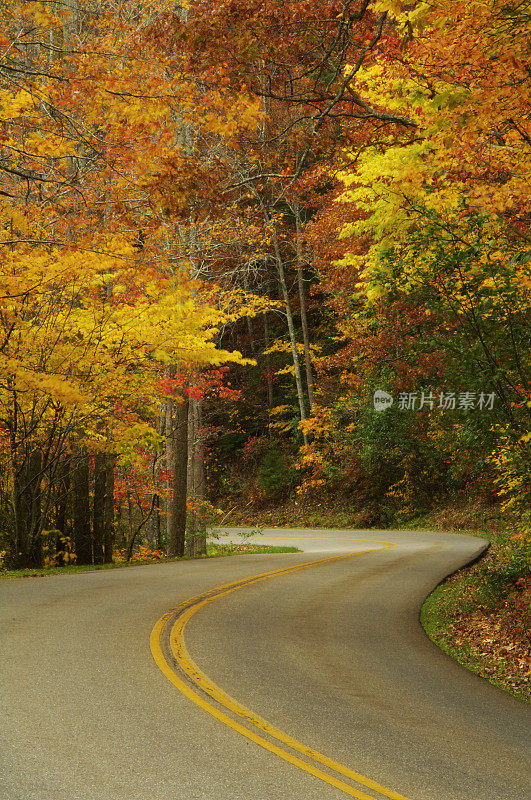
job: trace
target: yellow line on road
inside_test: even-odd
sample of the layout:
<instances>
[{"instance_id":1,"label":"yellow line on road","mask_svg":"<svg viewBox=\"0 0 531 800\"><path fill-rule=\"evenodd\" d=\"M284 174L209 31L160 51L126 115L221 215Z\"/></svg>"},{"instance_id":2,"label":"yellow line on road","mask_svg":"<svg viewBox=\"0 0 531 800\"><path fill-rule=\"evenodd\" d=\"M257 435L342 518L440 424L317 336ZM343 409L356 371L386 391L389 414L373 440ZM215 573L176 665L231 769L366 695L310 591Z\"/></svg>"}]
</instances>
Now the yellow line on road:
<instances>
[{"instance_id":1,"label":"yellow line on road","mask_svg":"<svg viewBox=\"0 0 531 800\"><path fill-rule=\"evenodd\" d=\"M207 700L178 675L168 663L162 650L161 641L168 622L178 614L170 634L171 649L178 664L192 682L219 705L266 733L272 738L318 763L392 800L409 800L402 795L379 784L297 741L245 707L227 694L204 674L190 657L184 641L184 628L192 616L202 607L243 587L273 577L287 574L314 566L366 553L376 551L372 549L322 559L252 576L245 579L221 586L190 599L163 615L154 626L150 640L151 652L156 663L163 673L181 692L211 715L252 741L306 772L313 775L358 800L375 800L374 796L357 789L307 762L251 730L229 716ZM379 542L384 548L396 547L395 543Z\"/></svg>"}]
</instances>

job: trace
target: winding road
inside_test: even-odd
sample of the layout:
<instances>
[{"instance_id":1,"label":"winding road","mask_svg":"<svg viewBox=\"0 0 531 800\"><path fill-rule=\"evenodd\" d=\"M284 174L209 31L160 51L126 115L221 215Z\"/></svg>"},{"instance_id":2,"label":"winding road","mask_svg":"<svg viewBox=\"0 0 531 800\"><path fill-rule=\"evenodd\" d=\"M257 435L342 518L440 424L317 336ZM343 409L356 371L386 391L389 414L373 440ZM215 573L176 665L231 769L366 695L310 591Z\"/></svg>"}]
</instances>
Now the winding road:
<instances>
[{"instance_id":1,"label":"winding road","mask_svg":"<svg viewBox=\"0 0 531 800\"><path fill-rule=\"evenodd\" d=\"M486 544L480 539L450 534L383 531L322 531L266 529L259 543L293 544L305 552L209 559L0 582L1 678L0 800L344 800L529 800L530 796L530 719L528 706L483 681L451 660L427 639L417 620L422 601L439 580L478 555ZM227 531L237 541L237 529Z\"/></svg>"}]
</instances>

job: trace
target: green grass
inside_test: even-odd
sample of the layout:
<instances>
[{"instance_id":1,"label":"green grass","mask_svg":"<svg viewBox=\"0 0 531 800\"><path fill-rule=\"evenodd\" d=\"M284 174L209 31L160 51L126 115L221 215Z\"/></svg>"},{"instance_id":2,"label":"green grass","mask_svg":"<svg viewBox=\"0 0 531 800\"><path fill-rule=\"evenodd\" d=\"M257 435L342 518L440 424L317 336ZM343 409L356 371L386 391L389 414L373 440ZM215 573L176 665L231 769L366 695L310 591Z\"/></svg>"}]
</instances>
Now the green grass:
<instances>
[{"instance_id":1,"label":"green grass","mask_svg":"<svg viewBox=\"0 0 531 800\"><path fill-rule=\"evenodd\" d=\"M460 639L456 640L455 634L456 630L454 623L455 619L453 612L459 607L459 591L455 592L453 600L455 607L446 593L446 588L443 584L433 592L424 604L421 614L421 622L429 638L442 650L469 670L484 678L494 685L501 689L509 692L518 698L528 702L531 700L528 688L523 685L522 676L518 669L513 663L505 661L501 656L497 658L488 652L483 653L465 640Z\"/></svg>"},{"instance_id":2,"label":"green grass","mask_svg":"<svg viewBox=\"0 0 531 800\"><path fill-rule=\"evenodd\" d=\"M437 587L424 603L421 613L421 622L428 636L445 652L467 668L499 687L522 699L530 700L529 687L522 667L528 645L530 615L529 606L529 546L524 542L491 533L484 536L491 541L491 548L481 560L456 574Z\"/></svg>"},{"instance_id":3,"label":"green grass","mask_svg":"<svg viewBox=\"0 0 531 800\"><path fill-rule=\"evenodd\" d=\"M297 547L279 546L269 546L249 544L209 544L207 548L208 552L208 557L225 556L229 555L248 554L277 553L287 553L302 552Z\"/></svg>"},{"instance_id":4,"label":"green grass","mask_svg":"<svg viewBox=\"0 0 531 800\"><path fill-rule=\"evenodd\" d=\"M34 569L8 570L0 571L0 579L42 577L51 575L98 571L106 569L117 569L152 564L169 563L177 561L193 560L186 556L182 558L149 559L138 561L120 562L98 565L75 565ZM198 558L212 558L216 557L249 554L289 553L301 552L297 547L270 546L250 544L220 544L208 542L207 547L207 556L202 556Z\"/></svg>"}]
</instances>

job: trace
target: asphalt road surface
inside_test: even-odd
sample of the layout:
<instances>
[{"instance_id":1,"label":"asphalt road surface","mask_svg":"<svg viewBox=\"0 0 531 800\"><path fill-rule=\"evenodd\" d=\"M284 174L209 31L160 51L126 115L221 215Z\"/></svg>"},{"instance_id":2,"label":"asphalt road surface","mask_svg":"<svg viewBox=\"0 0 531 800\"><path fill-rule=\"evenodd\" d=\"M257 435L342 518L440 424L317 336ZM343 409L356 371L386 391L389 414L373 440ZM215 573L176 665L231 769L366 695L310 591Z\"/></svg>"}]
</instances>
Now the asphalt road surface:
<instances>
[{"instance_id":1,"label":"asphalt road surface","mask_svg":"<svg viewBox=\"0 0 531 800\"><path fill-rule=\"evenodd\" d=\"M345 797L420 800L529 800L529 707L454 663L426 638L417 620L421 602L440 579L480 553L482 540L449 534L360 531L266 530L259 542L294 544L304 553L232 557L0 582L1 643L0 800L340 800Z\"/></svg>"}]
</instances>

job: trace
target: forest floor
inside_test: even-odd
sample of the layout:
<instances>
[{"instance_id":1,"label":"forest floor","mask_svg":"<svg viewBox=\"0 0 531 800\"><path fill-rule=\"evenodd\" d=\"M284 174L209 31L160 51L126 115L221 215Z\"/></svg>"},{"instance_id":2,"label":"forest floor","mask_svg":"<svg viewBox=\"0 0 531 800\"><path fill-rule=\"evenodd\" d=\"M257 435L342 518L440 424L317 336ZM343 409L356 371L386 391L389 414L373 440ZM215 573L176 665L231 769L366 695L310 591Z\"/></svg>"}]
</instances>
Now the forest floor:
<instances>
[{"instance_id":1,"label":"forest floor","mask_svg":"<svg viewBox=\"0 0 531 800\"><path fill-rule=\"evenodd\" d=\"M530 542L521 534L515 533L514 521L495 504L489 504L477 499L444 506L416 518L395 520L386 527L397 529L446 531L483 537L490 541L490 549L480 561L463 569L443 582L426 600L421 613L421 621L428 636L446 652L466 667L492 683L522 699L531 700L531 611ZM308 505L292 500L278 506L251 510L247 507L232 509L219 524L270 527L347 528L364 528L360 514L347 509L345 503L333 502Z\"/></svg>"}]
</instances>

